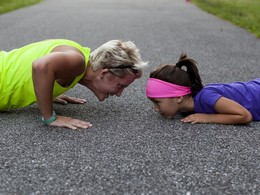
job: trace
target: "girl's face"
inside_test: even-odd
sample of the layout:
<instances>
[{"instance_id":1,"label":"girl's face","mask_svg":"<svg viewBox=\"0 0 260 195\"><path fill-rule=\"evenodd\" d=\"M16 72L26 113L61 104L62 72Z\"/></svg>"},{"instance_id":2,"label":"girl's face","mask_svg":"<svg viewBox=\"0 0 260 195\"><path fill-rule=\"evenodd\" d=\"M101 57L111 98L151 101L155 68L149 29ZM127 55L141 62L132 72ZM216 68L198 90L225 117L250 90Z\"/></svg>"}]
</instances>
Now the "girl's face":
<instances>
[{"instance_id":1,"label":"girl's face","mask_svg":"<svg viewBox=\"0 0 260 195\"><path fill-rule=\"evenodd\" d=\"M179 105L176 98L151 98L149 99L153 102L155 111L160 113L164 118L173 118L178 112L179 114Z\"/></svg>"}]
</instances>

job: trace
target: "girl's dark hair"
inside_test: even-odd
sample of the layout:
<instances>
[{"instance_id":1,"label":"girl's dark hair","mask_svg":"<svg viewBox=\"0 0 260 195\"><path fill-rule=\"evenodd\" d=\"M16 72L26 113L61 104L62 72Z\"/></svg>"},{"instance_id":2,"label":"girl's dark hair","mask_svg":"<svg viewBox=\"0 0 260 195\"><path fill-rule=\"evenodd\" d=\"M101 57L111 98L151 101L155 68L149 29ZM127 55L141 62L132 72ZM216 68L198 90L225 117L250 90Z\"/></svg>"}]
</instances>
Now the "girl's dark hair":
<instances>
[{"instance_id":1,"label":"girl's dark hair","mask_svg":"<svg viewBox=\"0 0 260 195\"><path fill-rule=\"evenodd\" d=\"M186 54L182 53L180 57L178 62L174 65L162 65L152 72L150 73L150 77L153 78L159 79L173 84L184 86L191 87L192 94L193 98L203 87L203 86L199 72L197 67L197 63L195 60L188 58ZM182 69L184 66L186 70Z\"/></svg>"}]
</instances>

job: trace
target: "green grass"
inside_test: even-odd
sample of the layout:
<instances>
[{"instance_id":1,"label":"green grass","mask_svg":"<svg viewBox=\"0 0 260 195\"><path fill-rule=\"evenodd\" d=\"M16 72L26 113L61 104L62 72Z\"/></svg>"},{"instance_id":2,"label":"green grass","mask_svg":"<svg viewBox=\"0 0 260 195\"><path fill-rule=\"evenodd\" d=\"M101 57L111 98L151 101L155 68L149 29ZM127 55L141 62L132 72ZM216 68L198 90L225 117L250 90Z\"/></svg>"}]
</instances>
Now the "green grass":
<instances>
[{"instance_id":1,"label":"green grass","mask_svg":"<svg viewBox=\"0 0 260 195\"><path fill-rule=\"evenodd\" d=\"M191 0L191 3L192 2L202 9L208 12L217 16L233 23L239 26L248 30L254 34L259 38L260 38L260 0Z\"/></svg>"},{"instance_id":2,"label":"green grass","mask_svg":"<svg viewBox=\"0 0 260 195\"><path fill-rule=\"evenodd\" d=\"M2 14L19 8L35 4L40 2L43 0L0 0L0 14Z\"/></svg>"}]
</instances>

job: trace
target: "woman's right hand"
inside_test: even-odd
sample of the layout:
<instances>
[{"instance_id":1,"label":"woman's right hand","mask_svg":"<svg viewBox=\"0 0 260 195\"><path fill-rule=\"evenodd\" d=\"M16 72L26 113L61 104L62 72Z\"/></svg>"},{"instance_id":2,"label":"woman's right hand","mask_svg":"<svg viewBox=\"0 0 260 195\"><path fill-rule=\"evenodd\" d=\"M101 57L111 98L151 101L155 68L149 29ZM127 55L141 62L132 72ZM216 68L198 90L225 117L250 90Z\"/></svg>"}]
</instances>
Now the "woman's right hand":
<instances>
[{"instance_id":1,"label":"woman's right hand","mask_svg":"<svg viewBox=\"0 0 260 195\"><path fill-rule=\"evenodd\" d=\"M86 121L83 121L78 119L74 119L70 117L60 116L58 114L56 120L49 124L49 126L63 127L75 130L79 128L85 129L93 127L92 126L92 124Z\"/></svg>"}]
</instances>

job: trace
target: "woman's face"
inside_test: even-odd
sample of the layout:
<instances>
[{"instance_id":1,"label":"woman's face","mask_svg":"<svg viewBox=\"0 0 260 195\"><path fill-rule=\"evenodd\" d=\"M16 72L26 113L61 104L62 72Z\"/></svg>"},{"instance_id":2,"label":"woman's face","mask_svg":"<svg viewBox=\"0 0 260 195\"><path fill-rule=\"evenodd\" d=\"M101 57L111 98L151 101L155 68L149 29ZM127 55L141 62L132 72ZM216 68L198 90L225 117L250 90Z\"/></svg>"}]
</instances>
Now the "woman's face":
<instances>
[{"instance_id":1,"label":"woman's face","mask_svg":"<svg viewBox=\"0 0 260 195\"><path fill-rule=\"evenodd\" d=\"M95 91L93 91L99 100L100 101L102 101L111 96L115 95L119 97L122 93L124 89L130 85L136 78L135 75L130 73L125 75L124 77L121 77L113 75L111 72L106 72L108 73L104 74L102 78L97 85Z\"/></svg>"},{"instance_id":2,"label":"woman's face","mask_svg":"<svg viewBox=\"0 0 260 195\"><path fill-rule=\"evenodd\" d=\"M148 98L153 102L154 106L154 109L155 111L160 113L164 118L173 118L178 112L179 114L179 105L176 98Z\"/></svg>"}]
</instances>

